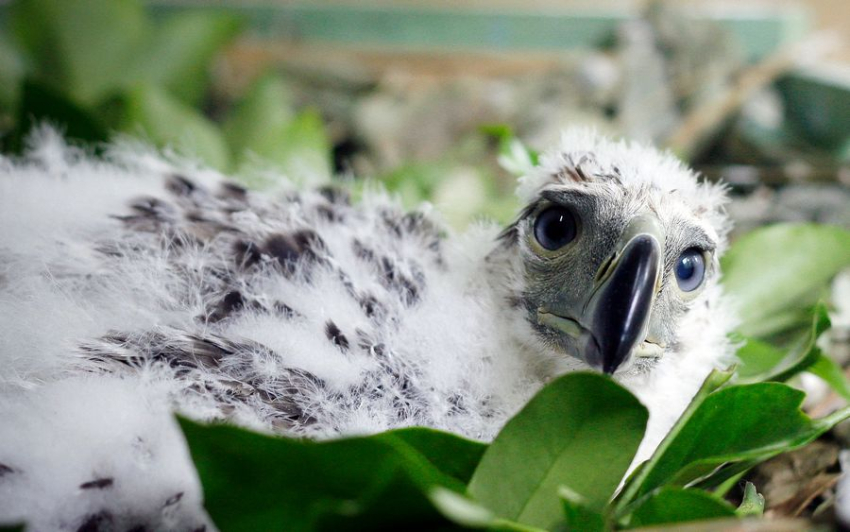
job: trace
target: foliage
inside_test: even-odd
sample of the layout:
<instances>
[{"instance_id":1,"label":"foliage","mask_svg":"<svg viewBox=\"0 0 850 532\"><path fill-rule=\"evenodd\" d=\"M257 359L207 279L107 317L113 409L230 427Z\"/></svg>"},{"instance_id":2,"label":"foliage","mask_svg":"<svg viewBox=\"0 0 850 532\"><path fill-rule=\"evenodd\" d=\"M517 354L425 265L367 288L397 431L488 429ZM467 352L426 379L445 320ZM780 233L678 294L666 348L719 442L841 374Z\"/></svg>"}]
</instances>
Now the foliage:
<instances>
[{"instance_id":1,"label":"foliage","mask_svg":"<svg viewBox=\"0 0 850 532\"><path fill-rule=\"evenodd\" d=\"M763 515L765 503L765 497L758 493L755 485L750 482L746 482L744 490L743 500L740 505L736 510L736 513L740 516L759 516Z\"/></svg>"},{"instance_id":2,"label":"foliage","mask_svg":"<svg viewBox=\"0 0 850 532\"><path fill-rule=\"evenodd\" d=\"M283 529L294 530L402 528L413 524L444 528L482 528L520 530L552 530L564 524L583 530L602 530L735 516L735 509L709 490L734 473L784 451L799 448L850 414L847 410L821 420L810 420L799 408L803 394L779 383L763 383L723 387L718 380L706 387L652 459L635 473L617 498L612 497L640 442L647 417L646 410L624 389L604 375L575 372L558 379L541 391L505 428L488 447L446 433L411 429L321 443L298 441L261 435L231 427L198 425L184 420L183 426L205 489L208 510L222 530ZM761 411L767 404L769 419L783 421L776 424L766 423Z\"/></svg>"},{"instance_id":3,"label":"foliage","mask_svg":"<svg viewBox=\"0 0 850 532\"><path fill-rule=\"evenodd\" d=\"M399 197L406 207L415 207L427 200L438 206L441 215L451 227L462 228L481 217L504 224L509 223L520 207L513 192L516 185L515 177L527 171L536 162L536 154L528 150L514 135L511 129L505 125L481 127L479 131L464 137L436 160L406 162L378 177L382 186ZM485 164L493 159L494 150L497 154L498 166Z\"/></svg>"},{"instance_id":4,"label":"foliage","mask_svg":"<svg viewBox=\"0 0 850 532\"><path fill-rule=\"evenodd\" d=\"M738 240L722 260L725 289L737 300L742 324L737 335L744 343L737 353L741 363L737 373L737 382L786 381L803 371L808 371L822 378L840 395L850 399L850 383L835 364L817 345L817 340L830 326L826 305L816 301L826 290L829 282L837 273L850 266L850 231L832 226L809 224L779 224L754 231ZM769 273L765 273L765 264L770 264Z\"/></svg>"},{"instance_id":5,"label":"foliage","mask_svg":"<svg viewBox=\"0 0 850 532\"><path fill-rule=\"evenodd\" d=\"M215 168L244 174L251 185L261 186L270 183L262 178L262 170L271 168L288 175L295 181L321 182L331 177L330 147L320 118L311 110L295 115L278 76L262 76L220 127L198 109L209 97L208 81L211 62L238 33L242 25L238 18L213 11L180 13L157 23L148 17L140 0L16 0L9 6L9 38L0 39L0 85L11 88L0 93L0 105L2 145L5 151L19 152L32 129L45 121L60 126L69 140L100 144L118 132L140 135L159 146L175 149L178 153L198 159ZM12 126L3 132L5 122Z\"/></svg>"},{"instance_id":6,"label":"foliage","mask_svg":"<svg viewBox=\"0 0 850 532\"><path fill-rule=\"evenodd\" d=\"M725 287L739 300L742 323L739 330L744 335L765 337L799 327L807 321L805 309L814 305L820 297L829 280L850 264L850 233L838 227L812 224L780 224L745 235L725 255L722 260Z\"/></svg>"},{"instance_id":7,"label":"foliage","mask_svg":"<svg viewBox=\"0 0 850 532\"><path fill-rule=\"evenodd\" d=\"M447 434L419 428L397 430L366 438L352 438L320 443L268 437L225 426L205 427L183 419L182 424L200 475L204 482L207 506L217 525L224 530L244 530L281 529L300 530L334 528L334 523L343 522L379 526L406 519L438 523L445 520L430 501L429 493L438 487L460 492L484 450L485 445Z\"/></svg>"},{"instance_id":8,"label":"foliage","mask_svg":"<svg viewBox=\"0 0 850 532\"><path fill-rule=\"evenodd\" d=\"M550 528L557 524L562 515L558 494L559 485L567 486L572 494L580 496L582 505L591 511L601 512L625 473L641 441L648 418L648 411L635 397L609 379L590 374L575 374L557 381L546 387L515 417L509 421L484 454L468 486L469 494L496 515L517 522L542 528Z\"/></svg>"}]
</instances>

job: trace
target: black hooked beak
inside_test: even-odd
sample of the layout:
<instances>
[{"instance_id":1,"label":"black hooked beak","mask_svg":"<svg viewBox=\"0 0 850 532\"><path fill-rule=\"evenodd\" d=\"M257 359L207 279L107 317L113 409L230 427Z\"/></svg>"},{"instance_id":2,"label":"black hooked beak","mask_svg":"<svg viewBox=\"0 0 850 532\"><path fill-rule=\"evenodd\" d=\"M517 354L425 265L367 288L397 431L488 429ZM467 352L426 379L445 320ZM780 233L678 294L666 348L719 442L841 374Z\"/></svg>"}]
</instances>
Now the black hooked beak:
<instances>
[{"instance_id":1,"label":"black hooked beak","mask_svg":"<svg viewBox=\"0 0 850 532\"><path fill-rule=\"evenodd\" d=\"M649 325L649 319L657 285L662 256L661 246L655 236L645 233L633 236L611 263L605 278L597 288L587 307L583 320L587 328L582 336L585 360L591 366L611 375L628 358L634 347L645 339Z\"/></svg>"}]
</instances>

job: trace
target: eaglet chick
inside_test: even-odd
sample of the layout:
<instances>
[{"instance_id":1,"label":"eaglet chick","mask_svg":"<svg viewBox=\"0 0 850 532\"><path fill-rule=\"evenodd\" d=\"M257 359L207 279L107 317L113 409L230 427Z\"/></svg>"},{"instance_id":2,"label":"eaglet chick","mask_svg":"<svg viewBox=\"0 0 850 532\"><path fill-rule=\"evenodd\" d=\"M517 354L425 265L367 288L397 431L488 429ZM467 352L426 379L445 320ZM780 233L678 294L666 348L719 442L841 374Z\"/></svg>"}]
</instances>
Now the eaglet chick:
<instances>
[{"instance_id":1,"label":"eaglet chick","mask_svg":"<svg viewBox=\"0 0 850 532\"><path fill-rule=\"evenodd\" d=\"M367 433L411 425L435 427L486 442L548 380L567 371L605 371L634 392L650 408L650 427L637 459L646 459L711 370L730 361L733 351L725 337L731 323L718 283L718 258L726 246L728 224L723 187L700 180L673 157L639 145L610 141L586 130L569 132L520 183L518 191L525 206L507 229L484 223L454 235L427 206L408 213L383 192L371 192L355 204L342 189L301 190L286 185L276 194L249 191L213 171L130 144L112 147L100 160L64 144L54 132L45 129L22 160L0 158L0 427L0 521L27 520L32 530L130 529L138 522L150 528L196 529L206 524L196 474L170 414L172 408L199 420L222 420L277 433L318 438Z\"/></svg>"}]
</instances>

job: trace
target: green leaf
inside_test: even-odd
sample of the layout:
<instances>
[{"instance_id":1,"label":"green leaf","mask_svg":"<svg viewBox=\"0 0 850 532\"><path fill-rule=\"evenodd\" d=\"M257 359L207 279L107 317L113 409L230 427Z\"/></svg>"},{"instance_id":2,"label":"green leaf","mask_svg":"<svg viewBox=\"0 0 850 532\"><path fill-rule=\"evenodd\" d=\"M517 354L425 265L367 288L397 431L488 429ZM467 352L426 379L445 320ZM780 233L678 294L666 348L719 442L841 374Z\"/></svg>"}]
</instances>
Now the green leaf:
<instances>
[{"instance_id":1,"label":"green leaf","mask_svg":"<svg viewBox=\"0 0 850 532\"><path fill-rule=\"evenodd\" d=\"M432 429L419 427L410 428L382 433L372 437L377 439L396 440L404 443L417 451L435 467L447 475L457 479L465 485L470 481L475 470L488 446L483 443L455 436L447 437L446 433Z\"/></svg>"},{"instance_id":2,"label":"green leaf","mask_svg":"<svg viewBox=\"0 0 850 532\"><path fill-rule=\"evenodd\" d=\"M730 504L708 493L697 490L665 487L655 492L644 500L634 511L629 522L630 528L647 526L732 517L736 515L735 510Z\"/></svg>"},{"instance_id":3,"label":"green leaf","mask_svg":"<svg viewBox=\"0 0 850 532\"><path fill-rule=\"evenodd\" d=\"M777 381L785 381L815 364L820 356L820 351L816 345L818 338L831 326L826 306L819 303L813 310L809 330L800 335L786 352L762 341L748 339L746 344L736 353L741 363L737 375L739 383L757 382L770 380Z\"/></svg>"},{"instance_id":4,"label":"green leaf","mask_svg":"<svg viewBox=\"0 0 850 532\"><path fill-rule=\"evenodd\" d=\"M215 169L227 170L229 166L229 151L219 129L199 112L177 100L159 87L147 85L140 85L129 92L126 98L125 115L123 121L123 129L132 133L142 132L158 146L171 146L182 154L198 158Z\"/></svg>"},{"instance_id":5,"label":"green leaf","mask_svg":"<svg viewBox=\"0 0 850 532\"><path fill-rule=\"evenodd\" d=\"M293 182L307 186L314 186L325 183L332 178L331 149L320 114L313 110L305 110L288 124L283 124L267 135L258 137L250 146L246 146L247 156L243 153L240 168L243 175L248 175L248 184L260 187L271 185L268 176L257 174L251 175L251 167L266 168L270 166L287 176Z\"/></svg>"},{"instance_id":6,"label":"green leaf","mask_svg":"<svg viewBox=\"0 0 850 532\"><path fill-rule=\"evenodd\" d=\"M760 463L759 459L752 461L742 461L727 465L721 468L715 473L708 478L700 482L691 485L692 488L710 490L715 496L724 497L730 490L739 485L742 478L754 467Z\"/></svg>"},{"instance_id":7,"label":"green leaf","mask_svg":"<svg viewBox=\"0 0 850 532\"><path fill-rule=\"evenodd\" d=\"M648 415L646 409L633 395L606 376L590 373L572 373L553 381L535 396L522 411L509 421L485 453L469 485L469 493L497 515L521 523L544 528L550 527L563 519L562 506L558 496L558 488L563 485L583 497L590 509L601 510L610 498L626 471L643 436Z\"/></svg>"},{"instance_id":8,"label":"green leaf","mask_svg":"<svg viewBox=\"0 0 850 532\"><path fill-rule=\"evenodd\" d=\"M342 527L368 529L414 522L437 526L448 524L429 496L436 487L457 491L465 489L461 481L443 473L434 463L448 462L447 470L464 471L469 465L458 466L456 453L470 458L475 456L481 445L446 433L416 429L403 429L369 437L351 438L322 442L271 437L227 426L206 426L185 420L180 421L203 485L207 510L221 530L337 530ZM417 451L417 447L429 447L431 455L428 459Z\"/></svg>"},{"instance_id":9,"label":"green leaf","mask_svg":"<svg viewBox=\"0 0 850 532\"><path fill-rule=\"evenodd\" d=\"M150 26L141 2L133 0L18 0L9 5L12 31L18 43L32 61L37 79L71 95L73 99L83 104L94 104L121 85L128 66L137 60L137 52L145 42Z\"/></svg>"},{"instance_id":10,"label":"green leaf","mask_svg":"<svg viewBox=\"0 0 850 532\"><path fill-rule=\"evenodd\" d=\"M647 477L655 467L668 448L676 442L681 432L698 410L704 401L709 395L725 386L733 378L735 371L734 366L724 370L712 370L703 383L685 410L656 449L650 459L638 465L627 479L615 501L615 510L617 514L622 516L624 510L630 503L636 499L641 488Z\"/></svg>"},{"instance_id":11,"label":"green leaf","mask_svg":"<svg viewBox=\"0 0 850 532\"><path fill-rule=\"evenodd\" d=\"M500 166L512 175L521 176L528 174L539 162L539 154L533 150L526 147L515 135L511 127L505 124L492 124L479 127L481 132L499 141L499 152L498 161Z\"/></svg>"},{"instance_id":12,"label":"green leaf","mask_svg":"<svg viewBox=\"0 0 850 532\"><path fill-rule=\"evenodd\" d=\"M727 291L739 302L742 321L739 331L746 336L765 336L777 332L792 325L784 321L771 323L771 318L812 303L823 287L840 271L850 265L850 231L833 226L810 224L779 224L756 230L740 238L720 260L724 274L723 281Z\"/></svg>"},{"instance_id":13,"label":"green leaf","mask_svg":"<svg viewBox=\"0 0 850 532\"><path fill-rule=\"evenodd\" d=\"M626 500L635 500L662 486L686 486L708 477L726 463L747 462L750 466L783 452L798 448L813 440L841 419L850 416L850 410L844 410L826 418L812 420L799 409L805 393L779 383L759 383L726 387L710 394L701 401L690 416L678 423L657 450L644 469L641 476L629 490Z\"/></svg>"},{"instance_id":14,"label":"green leaf","mask_svg":"<svg viewBox=\"0 0 850 532\"><path fill-rule=\"evenodd\" d=\"M492 532L544 532L543 529L527 526L516 522L495 517L491 511L465 496L445 488L437 487L432 490L429 496L431 500L441 513L455 523L465 528L480 529L486 529Z\"/></svg>"},{"instance_id":15,"label":"green leaf","mask_svg":"<svg viewBox=\"0 0 850 532\"><path fill-rule=\"evenodd\" d=\"M18 93L26 73L27 66L19 51L16 47L8 38L7 34L0 32L0 111L10 111L16 107L19 95Z\"/></svg>"},{"instance_id":16,"label":"green leaf","mask_svg":"<svg viewBox=\"0 0 850 532\"><path fill-rule=\"evenodd\" d=\"M454 491L439 487L432 489L429 495L430 499L441 512L455 523L471 528L485 528L493 524L495 518L492 512L474 501Z\"/></svg>"},{"instance_id":17,"label":"green leaf","mask_svg":"<svg viewBox=\"0 0 850 532\"><path fill-rule=\"evenodd\" d=\"M45 122L59 127L67 139L94 143L106 141L108 137L107 130L97 117L68 99L62 94L38 82L28 80L23 83L17 113L17 125L7 141L6 149L17 153L22 150L27 139L34 129Z\"/></svg>"},{"instance_id":18,"label":"green leaf","mask_svg":"<svg viewBox=\"0 0 850 532\"><path fill-rule=\"evenodd\" d=\"M0 524L0 532L23 532L25 529L25 525L21 524L22 525L12 525Z\"/></svg>"},{"instance_id":19,"label":"green leaf","mask_svg":"<svg viewBox=\"0 0 850 532\"><path fill-rule=\"evenodd\" d=\"M450 529L451 519L444 514L445 509L436 505L430 495L431 490L417 483L410 473L402 467L396 467L388 478L340 503L334 502L317 503L314 522L307 528L312 531L367 530L403 528L405 524L414 523L427 529ZM281 530L291 530L288 518L285 525Z\"/></svg>"},{"instance_id":20,"label":"green leaf","mask_svg":"<svg viewBox=\"0 0 850 532\"><path fill-rule=\"evenodd\" d=\"M746 482L743 499L736 511L736 515L743 517L753 516L760 517L764 514L765 500L764 496L758 493L754 484L750 482Z\"/></svg>"},{"instance_id":21,"label":"green leaf","mask_svg":"<svg viewBox=\"0 0 850 532\"><path fill-rule=\"evenodd\" d=\"M402 165L382 176L380 180L388 190L400 196L403 203L406 207L414 207L431 198L437 186L451 170L452 166L443 161L437 162L413 162Z\"/></svg>"},{"instance_id":22,"label":"green leaf","mask_svg":"<svg viewBox=\"0 0 850 532\"><path fill-rule=\"evenodd\" d=\"M600 532L605 530L605 522L601 513L590 508L585 498L566 487L561 486L558 492L562 502L567 530L574 530L586 532Z\"/></svg>"},{"instance_id":23,"label":"green leaf","mask_svg":"<svg viewBox=\"0 0 850 532\"><path fill-rule=\"evenodd\" d=\"M818 352L817 359L814 364L807 368L808 371L824 380L834 391L846 400L850 401L850 381L845 374L843 369L833 360L822 352Z\"/></svg>"},{"instance_id":24,"label":"green leaf","mask_svg":"<svg viewBox=\"0 0 850 532\"><path fill-rule=\"evenodd\" d=\"M748 382L756 382L768 380L767 376L789 355L781 349L769 343L753 338L746 338L745 343L736 353L739 363L737 370L737 377L742 380Z\"/></svg>"},{"instance_id":25,"label":"green leaf","mask_svg":"<svg viewBox=\"0 0 850 532\"><path fill-rule=\"evenodd\" d=\"M283 135L293 117L291 92L285 81L278 75L265 75L255 82L244 98L239 102L223 125L223 130L236 158L243 158L246 151L262 154L267 150L267 138Z\"/></svg>"},{"instance_id":26,"label":"green leaf","mask_svg":"<svg viewBox=\"0 0 850 532\"><path fill-rule=\"evenodd\" d=\"M547 532L543 529L525 525L511 521L497 518L486 528L490 532Z\"/></svg>"},{"instance_id":27,"label":"green leaf","mask_svg":"<svg viewBox=\"0 0 850 532\"><path fill-rule=\"evenodd\" d=\"M211 61L220 50L237 35L242 26L239 18L223 13L199 12L186 12L171 16L153 31L137 61L133 64L126 67L129 71L126 77L132 83L144 83L161 86L185 103L196 106L205 94L208 82Z\"/></svg>"}]
</instances>

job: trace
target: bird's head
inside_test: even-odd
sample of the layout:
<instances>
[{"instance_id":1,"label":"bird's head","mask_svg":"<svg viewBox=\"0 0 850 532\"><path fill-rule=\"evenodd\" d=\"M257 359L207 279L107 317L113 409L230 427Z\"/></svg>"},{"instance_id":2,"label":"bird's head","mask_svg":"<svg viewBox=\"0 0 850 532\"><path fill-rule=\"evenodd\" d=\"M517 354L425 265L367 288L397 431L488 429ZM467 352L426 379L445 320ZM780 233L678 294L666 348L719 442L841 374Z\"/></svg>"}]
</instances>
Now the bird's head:
<instances>
[{"instance_id":1,"label":"bird's head","mask_svg":"<svg viewBox=\"0 0 850 532\"><path fill-rule=\"evenodd\" d=\"M517 267L514 298L531 327L532 333L553 356L572 357L606 373L646 371L678 345L677 326L685 314L698 304L718 278L718 257L725 244L728 222L724 212L725 194L721 186L701 181L673 157L638 145L612 142L588 132L565 133L561 149L544 155L539 166L521 181L520 192L528 202L516 221L501 236L501 247Z\"/></svg>"}]
</instances>

